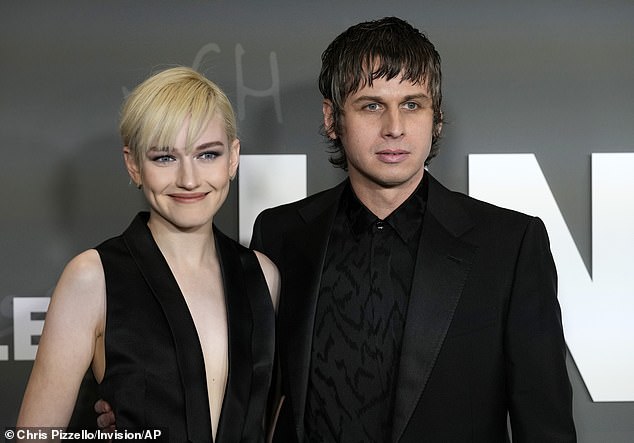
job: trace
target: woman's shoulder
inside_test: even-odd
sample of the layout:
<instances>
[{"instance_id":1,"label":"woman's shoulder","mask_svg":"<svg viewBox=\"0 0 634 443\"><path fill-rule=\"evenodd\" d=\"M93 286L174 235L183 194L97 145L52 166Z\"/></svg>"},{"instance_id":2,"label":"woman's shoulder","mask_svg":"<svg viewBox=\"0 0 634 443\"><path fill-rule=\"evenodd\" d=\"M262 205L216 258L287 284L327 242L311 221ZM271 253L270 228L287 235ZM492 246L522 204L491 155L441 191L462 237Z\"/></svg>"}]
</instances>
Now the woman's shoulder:
<instances>
[{"instance_id":1,"label":"woman's shoulder","mask_svg":"<svg viewBox=\"0 0 634 443\"><path fill-rule=\"evenodd\" d=\"M262 271L268 287L274 307L277 308L277 300L279 296L280 284L280 275L277 267L271 259L261 252L246 247L235 240L229 237L221 231L214 225L214 234L218 244L222 245L221 250L233 249L239 255L244 257L249 255L254 254Z\"/></svg>"},{"instance_id":2,"label":"woman's shoulder","mask_svg":"<svg viewBox=\"0 0 634 443\"><path fill-rule=\"evenodd\" d=\"M89 280L93 280L103 275L103 270L99 254L96 249L89 249L84 251L73 258L67 264L64 272L69 273L77 277Z\"/></svg>"},{"instance_id":3,"label":"woman's shoulder","mask_svg":"<svg viewBox=\"0 0 634 443\"><path fill-rule=\"evenodd\" d=\"M69 261L65 268L59 281L58 286L55 292L70 296L84 298L91 295L100 295L105 287L105 280L104 273L100 257L98 253L95 249L89 249L79 254Z\"/></svg>"},{"instance_id":4,"label":"woman's shoulder","mask_svg":"<svg viewBox=\"0 0 634 443\"><path fill-rule=\"evenodd\" d=\"M263 273L268 286L274 308L277 311L281 280L280 279L280 274L278 269L274 262L261 252L253 250L257 258Z\"/></svg>"}]
</instances>

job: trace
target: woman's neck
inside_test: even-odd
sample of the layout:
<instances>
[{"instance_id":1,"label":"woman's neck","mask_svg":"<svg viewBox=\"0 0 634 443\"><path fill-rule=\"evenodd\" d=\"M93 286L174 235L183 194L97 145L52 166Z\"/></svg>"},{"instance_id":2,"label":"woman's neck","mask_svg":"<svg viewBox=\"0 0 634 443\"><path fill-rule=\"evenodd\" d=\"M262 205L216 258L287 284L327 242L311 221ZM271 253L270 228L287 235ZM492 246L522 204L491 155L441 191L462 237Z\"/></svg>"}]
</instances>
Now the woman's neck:
<instances>
[{"instance_id":1,"label":"woman's neck","mask_svg":"<svg viewBox=\"0 0 634 443\"><path fill-rule=\"evenodd\" d=\"M171 265L185 265L189 267L196 267L216 259L214 237L212 225L211 221L207 224L196 229L186 230L182 230L151 215L148 222L148 226L156 243L163 254Z\"/></svg>"}]
</instances>

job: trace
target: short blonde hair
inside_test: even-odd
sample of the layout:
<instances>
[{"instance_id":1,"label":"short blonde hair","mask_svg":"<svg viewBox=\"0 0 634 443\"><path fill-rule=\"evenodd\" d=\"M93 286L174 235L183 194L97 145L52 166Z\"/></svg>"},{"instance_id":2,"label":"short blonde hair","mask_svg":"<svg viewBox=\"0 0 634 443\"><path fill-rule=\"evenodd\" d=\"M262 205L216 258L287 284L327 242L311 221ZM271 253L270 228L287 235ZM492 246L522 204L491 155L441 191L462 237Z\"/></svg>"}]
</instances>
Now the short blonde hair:
<instances>
[{"instance_id":1,"label":"short blonde hair","mask_svg":"<svg viewBox=\"0 0 634 443\"><path fill-rule=\"evenodd\" d=\"M161 150L173 147L176 138L186 119L190 119L186 142L186 149L191 149L192 145L206 127L209 121L218 113L223 117L226 133L229 143L237 138L236 120L233 109L225 93L214 83L193 69L185 67L175 67L154 74L137 86L125 100L121 111L120 132L124 146L128 147L136 163L140 168L146 152L153 148Z\"/></svg>"}]
</instances>

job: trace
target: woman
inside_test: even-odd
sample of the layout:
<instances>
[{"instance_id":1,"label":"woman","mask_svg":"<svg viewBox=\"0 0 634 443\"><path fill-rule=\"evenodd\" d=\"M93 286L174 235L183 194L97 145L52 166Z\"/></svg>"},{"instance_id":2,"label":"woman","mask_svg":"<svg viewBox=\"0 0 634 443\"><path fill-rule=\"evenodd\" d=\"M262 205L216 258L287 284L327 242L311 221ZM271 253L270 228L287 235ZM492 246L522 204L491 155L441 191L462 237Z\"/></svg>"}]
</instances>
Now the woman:
<instances>
[{"instance_id":1,"label":"woman","mask_svg":"<svg viewBox=\"0 0 634 443\"><path fill-rule=\"evenodd\" d=\"M52 296L37 355L18 419L18 427L67 426L83 375L90 364L100 387L100 394L116 411L117 430L168 428L170 441L260 441L266 397L270 381L274 346L274 305L279 289L279 273L271 261L262 254L248 250L228 238L213 226L213 218L225 200L238 167L240 143L237 138L234 113L226 96L216 85L189 68L171 68L149 78L132 92L124 104L120 125L125 163L132 181L142 190L150 206L149 213L140 213L123 234L75 257L66 267Z\"/></svg>"}]
</instances>

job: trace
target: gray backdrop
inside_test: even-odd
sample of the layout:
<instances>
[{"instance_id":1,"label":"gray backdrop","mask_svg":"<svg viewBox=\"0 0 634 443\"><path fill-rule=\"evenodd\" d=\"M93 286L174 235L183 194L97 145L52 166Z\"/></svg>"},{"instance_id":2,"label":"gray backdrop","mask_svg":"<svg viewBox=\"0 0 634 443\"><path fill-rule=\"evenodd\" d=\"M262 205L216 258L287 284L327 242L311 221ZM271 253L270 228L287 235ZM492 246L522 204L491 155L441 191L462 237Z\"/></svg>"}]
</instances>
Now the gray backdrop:
<instances>
[{"instance_id":1,"label":"gray backdrop","mask_svg":"<svg viewBox=\"0 0 634 443\"><path fill-rule=\"evenodd\" d=\"M13 426L32 361L14 359L13 298L49 296L65 263L74 255L123 230L144 201L128 181L121 159L121 149L116 127L118 111L124 94L156 68L175 64L195 66L222 86L236 104L240 85L260 91L272 86L270 55L274 52L279 70L280 116L273 97L246 97L239 129L244 154L307 154L307 187L310 194L337 183L343 175L329 166L319 130L321 107L316 82L322 51L337 34L358 21L389 15L401 16L427 33L443 57L445 125L442 151L429 168L447 186L467 192L467 153L535 153L588 269L591 270L590 154L594 152L634 152L634 4L630 1L533 1L529 4L498 1L399 2L346 0L250 2L244 1L60 1L3 2L0 8L0 205L0 344L8 353L0 365L0 427ZM571 358L568 362L574 390L574 407L580 442L634 442L634 403L593 403ZM234 189L216 221L226 233L237 238L237 193ZM240 79L237 49L242 48Z\"/></svg>"}]
</instances>

